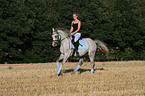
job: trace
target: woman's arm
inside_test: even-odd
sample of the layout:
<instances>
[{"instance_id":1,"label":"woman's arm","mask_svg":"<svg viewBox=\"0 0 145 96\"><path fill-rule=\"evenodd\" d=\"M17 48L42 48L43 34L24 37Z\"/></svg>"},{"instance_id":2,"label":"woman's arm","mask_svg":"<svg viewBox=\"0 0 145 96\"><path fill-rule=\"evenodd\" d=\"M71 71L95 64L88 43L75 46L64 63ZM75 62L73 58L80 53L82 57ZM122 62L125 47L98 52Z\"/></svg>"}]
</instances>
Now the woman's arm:
<instances>
[{"instance_id":1,"label":"woman's arm","mask_svg":"<svg viewBox=\"0 0 145 96\"><path fill-rule=\"evenodd\" d=\"M72 25L73 25L73 21L72 20L70 32L70 34L73 30L73 26Z\"/></svg>"}]
</instances>

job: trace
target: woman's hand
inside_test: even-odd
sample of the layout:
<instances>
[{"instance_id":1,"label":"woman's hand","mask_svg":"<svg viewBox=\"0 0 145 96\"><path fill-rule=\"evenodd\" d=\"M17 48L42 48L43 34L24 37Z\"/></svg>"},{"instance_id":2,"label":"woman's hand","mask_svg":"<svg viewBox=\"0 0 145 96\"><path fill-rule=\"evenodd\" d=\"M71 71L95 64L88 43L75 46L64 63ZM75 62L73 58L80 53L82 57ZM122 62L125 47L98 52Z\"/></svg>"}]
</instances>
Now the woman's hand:
<instances>
[{"instance_id":1,"label":"woman's hand","mask_svg":"<svg viewBox=\"0 0 145 96\"><path fill-rule=\"evenodd\" d=\"M72 36L74 33L71 33Z\"/></svg>"}]
</instances>

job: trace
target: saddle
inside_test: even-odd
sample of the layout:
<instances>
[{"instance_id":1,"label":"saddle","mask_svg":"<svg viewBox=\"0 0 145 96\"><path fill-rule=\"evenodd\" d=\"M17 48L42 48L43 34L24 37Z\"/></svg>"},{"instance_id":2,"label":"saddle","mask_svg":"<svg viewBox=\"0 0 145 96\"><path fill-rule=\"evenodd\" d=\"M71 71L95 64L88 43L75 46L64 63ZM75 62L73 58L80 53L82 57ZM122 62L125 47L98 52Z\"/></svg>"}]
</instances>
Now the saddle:
<instances>
[{"instance_id":1,"label":"saddle","mask_svg":"<svg viewBox=\"0 0 145 96\"><path fill-rule=\"evenodd\" d=\"M82 37L80 37L76 43L77 44L83 47L83 45L79 43L79 40L82 40ZM73 34L72 36L72 40L71 41L74 46L74 40L75 36Z\"/></svg>"},{"instance_id":2,"label":"saddle","mask_svg":"<svg viewBox=\"0 0 145 96\"><path fill-rule=\"evenodd\" d=\"M80 37L78 41L75 43L79 45L78 48L79 50L83 49L82 50L87 48L85 40L81 37ZM71 41L70 39L71 48L74 49L75 49L74 44L73 46L74 42L74 37L72 37Z\"/></svg>"}]
</instances>

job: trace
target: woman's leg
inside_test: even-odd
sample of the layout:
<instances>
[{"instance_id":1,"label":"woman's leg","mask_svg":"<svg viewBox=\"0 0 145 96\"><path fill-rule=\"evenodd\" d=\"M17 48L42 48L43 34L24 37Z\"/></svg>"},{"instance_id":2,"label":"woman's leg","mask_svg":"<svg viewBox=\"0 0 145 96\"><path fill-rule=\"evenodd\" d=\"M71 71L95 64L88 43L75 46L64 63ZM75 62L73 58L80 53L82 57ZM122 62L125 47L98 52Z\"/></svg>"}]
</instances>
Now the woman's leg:
<instances>
[{"instance_id":1,"label":"woman's leg","mask_svg":"<svg viewBox=\"0 0 145 96\"><path fill-rule=\"evenodd\" d=\"M77 42L81 36L81 33L77 33L73 36L75 36L74 41L75 42Z\"/></svg>"},{"instance_id":2,"label":"woman's leg","mask_svg":"<svg viewBox=\"0 0 145 96\"><path fill-rule=\"evenodd\" d=\"M81 33L77 33L73 36L75 36L74 41L74 45L76 54L79 55L78 50L79 45L79 41L78 41L81 36Z\"/></svg>"}]
</instances>

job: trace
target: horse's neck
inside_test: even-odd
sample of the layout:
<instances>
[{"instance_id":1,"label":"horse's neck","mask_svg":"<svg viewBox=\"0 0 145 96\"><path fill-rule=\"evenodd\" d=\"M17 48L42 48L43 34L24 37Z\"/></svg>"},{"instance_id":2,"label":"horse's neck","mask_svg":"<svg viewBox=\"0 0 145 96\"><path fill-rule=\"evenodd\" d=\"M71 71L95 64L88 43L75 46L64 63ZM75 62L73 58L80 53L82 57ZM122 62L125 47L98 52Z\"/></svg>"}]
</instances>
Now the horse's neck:
<instances>
[{"instance_id":1,"label":"horse's neck","mask_svg":"<svg viewBox=\"0 0 145 96\"><path fill-rule=\"evenodd\" d=\"M61 38L62 39L66 37L65 34L61 34L63 33L60 34Z\"/></svg>"},{"instance_id":2,"label":"horse's neck","mask_svg":"<svg viewBox=\"0 0 145 96\"><path fill-rule=\"evenodd\" d=\"M66 42L67 43L71 41L69 40L71 40L69 36L65 35L61 35L61 44L62 42Z\"/></svg>"},{"instance_id":3,"label":"horse's neck","mask_svg":"<svg viewBox=\"0 0 145 96\"><path fill-rule=\"evenodd\" d=\"M61 38L62 42L61 40L61 45L63 45L64 49L70 49L70 39L71 41L70 37L68 37L64 32L62 35L61 33Z\"/></svg>"},{"instance_id":4,"label":"horse's neck","mask_svg":"<svg viewBox=\"0 0 145 96\"><path fill-rule=\"evenodd\" d=\"M61 37L61 40L63 40L67 38L69 38L67 34L63 32L62 32L60 33L59 33Z\"/></svg>"}]
</instances>

